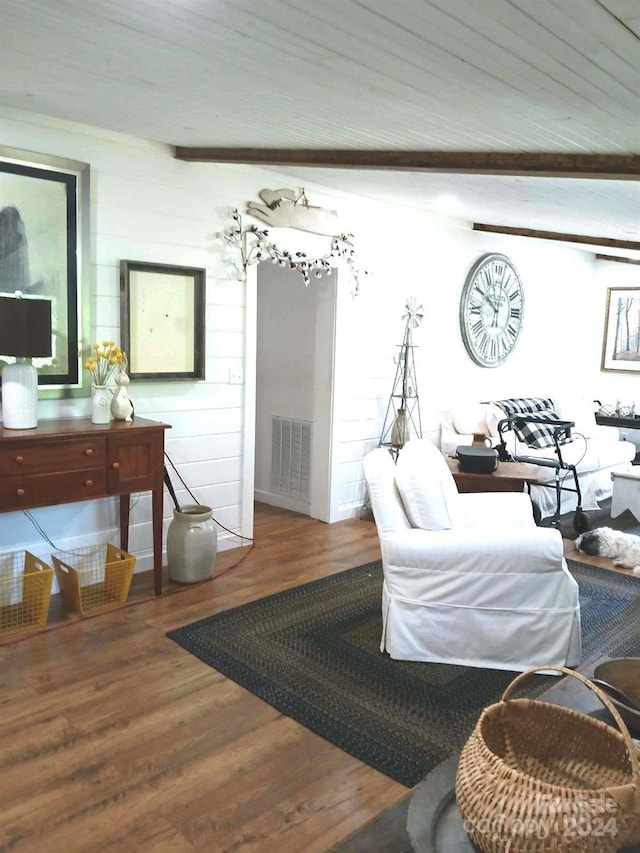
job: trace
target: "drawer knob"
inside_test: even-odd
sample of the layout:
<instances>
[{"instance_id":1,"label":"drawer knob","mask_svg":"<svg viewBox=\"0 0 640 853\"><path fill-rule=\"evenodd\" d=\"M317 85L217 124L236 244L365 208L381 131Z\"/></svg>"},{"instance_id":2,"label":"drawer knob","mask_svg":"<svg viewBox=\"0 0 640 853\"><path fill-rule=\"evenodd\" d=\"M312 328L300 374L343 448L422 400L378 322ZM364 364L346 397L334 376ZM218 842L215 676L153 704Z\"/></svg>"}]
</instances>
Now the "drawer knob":
<instances>
[{"instance_id":1,"label":"drawer knob","mask_svg":"<svg viewBox=\"0 0 640 853\"><path fill-rule=\"evenodd\" d=\"M118 470L120 467L120 463L118 462L113 462L111 467L113 468L111 469Z\"/></svg>"},{"instance_id":2,"label":"drawer knob","mask_svg":"<svg viewBox=\"0 0 640 853\"><path fill-rule=\"evenodd\" d=\"M85 481L85 486L90 487L92 487L94 483L94 481L90 479L89 479Z\"/></svg>"},{"instance_id":3,"label":"drawer knob","mask_svg":"<svg viewBox=\"0 0 640 853\"><path fill-rule=\"evenodd\" d=\"M89 457L93 455L94 452L92 448L89 448L84 451L84 454Z\"/></svg>"},{"instance_id":4,"label":"drawer knob","mask_svg":"<svg viewBox=\"0 0 640 853\"><path fill-rule=\"evenodd\" d=\"M25 490L21 488L20 488L16 490L16 495L19 497L23 497L25 494Z\"/></svg>"},{"instance_id":5,"label":"drawer knob","mask_svg":"<svg viewBox=\"0 0 640 853\"><path fill-rule=\"evenodd\" d=\"M22 464L24 460L24 457L20 455L19 455L15 457L15 462L18 464Z\"/></svg>"}]
</instances>

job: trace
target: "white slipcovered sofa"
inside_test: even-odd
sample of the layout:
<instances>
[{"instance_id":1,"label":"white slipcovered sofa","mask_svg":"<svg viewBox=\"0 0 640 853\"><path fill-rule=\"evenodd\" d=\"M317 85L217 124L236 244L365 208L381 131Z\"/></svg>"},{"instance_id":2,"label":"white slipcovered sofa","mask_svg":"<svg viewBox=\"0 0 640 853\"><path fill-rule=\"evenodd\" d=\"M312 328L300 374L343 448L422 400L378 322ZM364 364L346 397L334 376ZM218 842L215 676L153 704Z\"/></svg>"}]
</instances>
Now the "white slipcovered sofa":
<instances>
[{"instance_id":1,"label":"white slipcovered sofa","mask_svg":"<svg viewBox=\"0 0 640 853\"><path fill-rule=\"evenodd\" d=\"M561 419L576 422L571 431L571 441L561 445L562 458L567 464L575 465L582 495L582 509L587 511L599 509L599 502L611 496L613 487L611 475L613 471L629 471L637 449L632 442L621 440L619 429L596 424L593 403L587 399L552 397L553 409ZM458 404L442 419L440 447L443 453L453 454L458 446L471 444L479 435L486 436L486 444L496 446L500 440L498 425L506 416L504 411L493 402L476 403L472 401ZM531 485L531 498L539 509L542 517L552 516L556 508L556 493L553 487L555 476L554 468L534 466L534 473L539 483L549 486ZM543 459L556 458L554 447L535 448L523 443L512 429L504 433L507 452L516 457L523 456ZM561 512L572 512L576 507L576 495L570 491L561 491ZM563 471L567 487L575 485L571 472Z\"/></svg>"}]
</instances>

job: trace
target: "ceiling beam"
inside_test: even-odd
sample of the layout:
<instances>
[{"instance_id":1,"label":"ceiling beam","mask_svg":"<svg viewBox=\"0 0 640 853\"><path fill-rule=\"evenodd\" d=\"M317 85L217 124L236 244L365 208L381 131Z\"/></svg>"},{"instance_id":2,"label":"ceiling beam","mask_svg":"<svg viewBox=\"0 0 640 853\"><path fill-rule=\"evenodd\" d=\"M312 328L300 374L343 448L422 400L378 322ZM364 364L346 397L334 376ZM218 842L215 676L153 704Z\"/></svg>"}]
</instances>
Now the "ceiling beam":
<instances>
[{"instance_id":1,"label":"ceiling beam","mask_svg":"<svg viewBox=\"0 0 640 853\"><path fill-rule=\"evenodd\" d=\"M605 179L618 178L640 179L640 155L547 153L543 152L487 152L326 149L242 148L186 147L178 146L173 149L176 159L188 161L264 165L297 166L327 168L508 175L526 175L600 178Z\"/></svg>"},{"instance_id":2,"label":"ceiling beam","mask_svg":"<svg viewBox=\"0 0 640 853\"><path fill-rule=\"evenodd\" d=\"M602 254L596 254L595 257L598 260L602 260L621 263L631 264L636 265L640 265L640 259L636 259L619 256L614 256Z\"/></svg>"},{"instance_id":3,"label":"ceiling beam","mask_svg":"<svg viewBox=\"0 0 640 853\"><path fill-rule=\"evenodd\" d=\"M549 231L474 223L471 230L478 231L528 237L532 238L601 246L613 248L640 251L640 242L636 241L622 240L611 238L591 236Z\"/></svg>"}]
</instances>

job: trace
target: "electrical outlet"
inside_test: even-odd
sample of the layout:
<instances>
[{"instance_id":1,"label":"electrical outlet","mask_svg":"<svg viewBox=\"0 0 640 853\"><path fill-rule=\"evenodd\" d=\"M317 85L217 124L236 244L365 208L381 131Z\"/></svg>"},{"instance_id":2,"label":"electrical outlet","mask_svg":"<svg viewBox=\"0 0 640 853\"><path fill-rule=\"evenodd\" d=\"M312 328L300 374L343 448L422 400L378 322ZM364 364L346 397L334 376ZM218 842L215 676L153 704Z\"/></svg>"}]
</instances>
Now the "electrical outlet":
<instances>
[{"instance_id":1,"label":"electrical outlet","mask_svg":"<svg viewBox=\"0 0 640 853\"><path fill-rule=\"evenodd\" d=\"M233 368L229 367L229 378L228 380L229 384L243 384L243 372L241 368Z\"/></svg>"}]
</instances>

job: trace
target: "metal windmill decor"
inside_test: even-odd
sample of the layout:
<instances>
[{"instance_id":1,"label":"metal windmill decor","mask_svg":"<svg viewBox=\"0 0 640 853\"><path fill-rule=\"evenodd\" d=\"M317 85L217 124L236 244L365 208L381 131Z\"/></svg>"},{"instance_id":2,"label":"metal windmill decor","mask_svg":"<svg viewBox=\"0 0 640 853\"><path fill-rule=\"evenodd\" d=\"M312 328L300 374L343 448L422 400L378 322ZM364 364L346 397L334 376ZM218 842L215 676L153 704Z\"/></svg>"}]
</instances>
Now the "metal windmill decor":
<instances>
[{"instance_id":1,"label":"metal windmill decor","mask_svg":"<svg viewBox=\"0 0 640 853\"><path fill-rule=\"evenodd\" d=\"M405 305L405 311L402 318L405 322L405 328L403 341L399 348L396 373L392 391L388 405L379 446L388 447L395 455L411 437L422 437L418 390L416 381L412 335L413 331L421 322L424 314L422 305L416 305L415 298L409 298Z\"/></svg>"}]
</instances>

